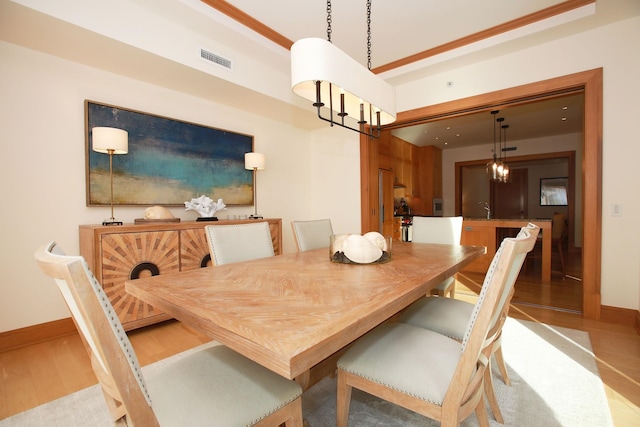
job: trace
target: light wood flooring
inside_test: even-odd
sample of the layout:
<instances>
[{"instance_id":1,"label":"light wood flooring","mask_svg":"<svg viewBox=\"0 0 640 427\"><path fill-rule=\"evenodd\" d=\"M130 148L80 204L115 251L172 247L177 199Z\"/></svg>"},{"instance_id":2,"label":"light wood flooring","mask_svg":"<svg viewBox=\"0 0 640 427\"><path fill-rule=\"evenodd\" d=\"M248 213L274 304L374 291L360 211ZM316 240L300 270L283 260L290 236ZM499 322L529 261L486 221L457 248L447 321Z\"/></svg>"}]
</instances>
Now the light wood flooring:
<instances>
[{"instance_id":1,"label":"light wood flooring","mask_svg":"<svg viewBox=\"0 0 640 427\"><path fill-rule=\"evenodd\" d=\"M88 357L78 335L73 335L6 352L0 353L0 419L34 407L97 383L91 370ZM570 312L544 309L530 305L512 304L509 316L587 331L590 335L600 374L604 384L615 426L640 426L640 337L632 327L583 319L580 315ZM143 366L206 342L208 338L175 321L169 321L129 333L130 337L140 362ZM473 278L462 274L458 276L457 298L473 301L483 277ZM525 278L515 286L527 287Z\"/></svg>"}]
</instances>

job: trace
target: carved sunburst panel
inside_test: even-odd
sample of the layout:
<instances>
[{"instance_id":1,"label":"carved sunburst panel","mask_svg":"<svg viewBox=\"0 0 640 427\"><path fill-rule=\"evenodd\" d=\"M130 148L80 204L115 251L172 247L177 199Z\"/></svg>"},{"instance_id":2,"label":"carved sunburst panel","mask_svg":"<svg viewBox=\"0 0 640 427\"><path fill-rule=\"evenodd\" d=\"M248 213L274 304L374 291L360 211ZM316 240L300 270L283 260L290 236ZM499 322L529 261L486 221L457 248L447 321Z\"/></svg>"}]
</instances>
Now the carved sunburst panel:
<instances>
[{"instance_id":1,"label":"carved sunburst panel","mask_svg":"<svg viewBox=\"0 0 640 427\"><path fill-rule=\"evenodd\" d=\"M180 236L180 245L181 267L181 271L195 269L212 265L208 243L203 227L195 229L190 229L182 230Z\"/></svg>"},{"instance_id":2,"label":"carved sunburst panel","mask_svg":"<svg viewBox=\"0 0 640 427\"><path fill-rule=\"evenodd\" d=\"M179 262L178 243L179 235L178 231L159 231L155 232L127 233L104 235L101 241L102 259L102 285L122 323L132 322L148 317L162 314L162 312L130 295L125 291L124 284L126 280L160 274L179 271Z\"/></svg>"}]
</instances>

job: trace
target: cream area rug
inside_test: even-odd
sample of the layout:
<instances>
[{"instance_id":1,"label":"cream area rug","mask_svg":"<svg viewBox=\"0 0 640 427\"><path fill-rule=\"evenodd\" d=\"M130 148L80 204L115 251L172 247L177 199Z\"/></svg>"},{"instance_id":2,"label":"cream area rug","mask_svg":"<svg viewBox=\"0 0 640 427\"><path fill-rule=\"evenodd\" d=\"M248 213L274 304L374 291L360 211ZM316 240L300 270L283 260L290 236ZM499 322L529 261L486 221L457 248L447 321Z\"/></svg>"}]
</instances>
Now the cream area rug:
<instances>
[{"instance_id":1,"label":"cream area rug","mask_svg":"<svg viewBox=\"0 0 640 427\"><path fill-rule=\"evenodd\" d=\"M503 333L503 350L512 385L506 387L494 365L496 392L505 421L504 426L531 427L554 427L558 426L601 427L613 426L603 385L600 379L588 336L586 332L508 318ZM96 385L0 421L0 427L16 426L25 427L96 427L112 425L100 390ZM354 389L352 397L349 425L353 427L396 426L438 426L439 423ZM312 427L324 427L335 426L336 397L335 379L326 378L303 394L303 415ZM143 368L143 372L149 372L164 364L170 363L194 350L190 350ZM478 426L476 418L472 415L460 424L465 427ZM490 412L491 426L503 426L492 419Z\"/></svg>"}]
</instances>

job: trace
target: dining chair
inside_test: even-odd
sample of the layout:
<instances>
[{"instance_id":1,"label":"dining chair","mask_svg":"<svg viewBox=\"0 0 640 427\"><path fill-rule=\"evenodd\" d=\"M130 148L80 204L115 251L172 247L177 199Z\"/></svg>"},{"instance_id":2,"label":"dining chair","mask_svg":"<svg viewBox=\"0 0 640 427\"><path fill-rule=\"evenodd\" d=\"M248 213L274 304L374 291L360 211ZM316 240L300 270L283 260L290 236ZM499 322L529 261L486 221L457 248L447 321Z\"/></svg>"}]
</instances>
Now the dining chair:
<instances>
[{"instance_id":1,"label":"dining chair","mask_svg":"<svg viewBox=\"0 0 640 427\"><path fill-rule=\"evenodd\" d=\"M175 362L167 364L152 375L144 375L130 342L106 294L93 275L82 256L66 256L54 241L36 250L35 257L40 268L48 276L54 279L62 294L91 359L91 365L100 384L113 423L125 421L129 426L179 426L190 425L259 426L277 426L283 423L288 427L302 427L301 387L295 382L284 378L220 344L196 350Z\"/></svg>"},{"instance_id":2,"label":"dining chair","mask_svg":"<svg viewBox=\"0 0 640 427\"><path fill-rule=\"evenodd\" d=\"M564 243L567 239L567 231L566 216L561 213L555 213L552 218L552 250L557 250L561 265L562 278L564 279L566 276L566 272L564 254Z\"/></svg>"},{"instance_id":3,"label":"dining chair","mask_svg":"<svg viewBox=\"0 0 640 427\"><path fill-rule=\"evenodd\" d=\"M420 217L414 216L413 221L412 230L413 234L412 238L412 242L423 243L453 244L459 245L461 240L463 217ZM446 279L435 287L431 293L443 297L449 295L450 298L454 298L456 280L455 275Z\"/></svg>"},{"instance_id":4,"label":"dining chair","mask_svg":"<svg viewBox=\"0 0 640 427\"><path fill-rule=\"evenodd\" d=\"M219 265L275 256L272 239L268 222L264 221L256 221L256 222L226 225L208 225L204 227L207 240L209 245L210 253L214 265Z\"/></svg>"},{"instance_id":5,"label":"dining chair","mask_svg":"<svg viewBox=\"0 0 640 427\"><path fill-rule=\"evenodd\" d=\"M459 341L463 340L470 319L474 310L474 304L455 299L427 297L419 300L412 304L398 317L397 321L428 329ZM536 243L540 228L533 224L529 224L520 230L515 239L527 238L530 245L527 251L516 255L513 262L513 268L507 278L506 285L500 298L498 306L499 316L492 320L492 328L495 335L492 351L505 384L510 385L508 374L502 351L501 333L503 324L507 316L511 299L515 290L514 285L523 263L527 255L533 248ZM495 395L491 373L491 366L489 365L485 382L486 394L495 418L502 423L502 416Z\"/></svg>"},{"instance_id":6,"label":"dining chair","mask_svg":"<svg viewBox=\"0 0 640 427\"><path fill-rule=\"evenodd\" d=\"M338 361L337 402L337 427L346 427L348 423L350 402L353 387L438 421L445 427L456 426L475 410L480 426L489 426L489 421L483 398L487 367L494 343L496 331L493 327L503 313L500 307L507 285L519 272L522 260L535 242L535 236L525 229L519 237L506 239L502 242L489 267L480 293L460 342L447 336L412 324L400 322L387 322L375 328L354 342Z\"/></svg>"},{"instance_id":7,"label":"dining chair","mask_svg":"<svg viewBox=\"0 0 640 427\"><path fill-rule=\"evenodd\" d=\"M330 241L329 237L333 234L332 224L330 219L322 219L318 220L296 221L291 222L293 232L298 251L304 251L321 248L328 248L330 245Z\"/></svg>"}]
</instances>

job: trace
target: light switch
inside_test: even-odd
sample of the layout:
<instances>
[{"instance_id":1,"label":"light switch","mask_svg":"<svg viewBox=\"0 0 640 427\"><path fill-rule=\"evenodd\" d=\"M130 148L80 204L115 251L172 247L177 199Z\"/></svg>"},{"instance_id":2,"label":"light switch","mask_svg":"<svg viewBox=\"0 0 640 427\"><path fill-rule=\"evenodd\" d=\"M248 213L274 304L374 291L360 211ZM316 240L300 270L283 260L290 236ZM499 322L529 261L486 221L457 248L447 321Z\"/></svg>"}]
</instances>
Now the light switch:
<instances>
[{"instance_id":1,"label":"light switch","mask_svg":"<svg viewBox=\"0 0 640 427\"><path fill-rule=\"evenodd\" d=\"M611 216L622 216L622 205L618 203L613 203L611 206Z\"/></svg>"}]
</instances>

